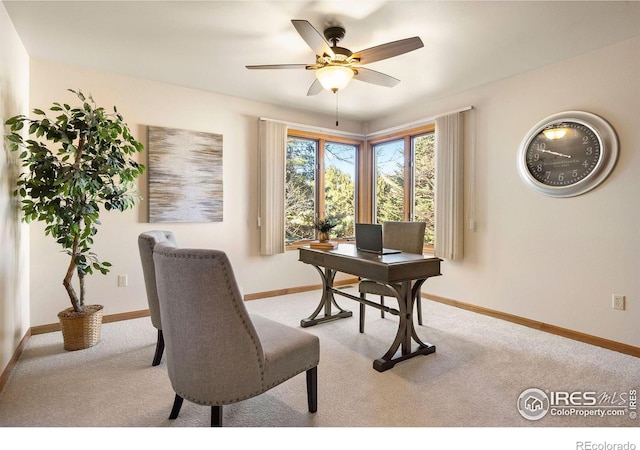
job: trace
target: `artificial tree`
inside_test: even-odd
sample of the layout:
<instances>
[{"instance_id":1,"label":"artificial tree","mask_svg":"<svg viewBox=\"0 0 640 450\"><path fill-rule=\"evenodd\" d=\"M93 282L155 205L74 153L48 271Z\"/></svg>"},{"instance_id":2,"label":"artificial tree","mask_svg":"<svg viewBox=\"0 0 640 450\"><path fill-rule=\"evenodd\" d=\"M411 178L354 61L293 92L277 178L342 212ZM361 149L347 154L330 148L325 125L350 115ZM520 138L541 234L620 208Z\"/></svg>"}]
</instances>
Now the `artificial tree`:
<instances>
[{"instance_id":1,"label":"artificial tree","mask_svg":"<svg viewBox=\"0 0 640 450\"><path fill-rule=\"evenodd\" d=\"M22 221L29 222L37 220L46 223L45 234L51 235L70 257L63 283L75 314L82 314L85 308L85 275L98 271L104 274L109 272L110 263L99 259L91 250L100 220L101 209L123 211L134 206L139 197L134 180L145 170L144 165L135 161L132 156L143 150L143 145L136 140L116 108L110 113L97 106L90 95L86 96L80 91L69 90L76 95L82 105L75 107L55 101L49 109L54 117L50 117L41 109L33 109L34 118L19 115L6 120L11 132L6 137L11 151L21 151L19 156L23 169L18 177L14 195L21 198ZM79 296L72 283L74 272L79 276ZM22 137L25 131L29 138Z\"/></svg>"}]
</instances>

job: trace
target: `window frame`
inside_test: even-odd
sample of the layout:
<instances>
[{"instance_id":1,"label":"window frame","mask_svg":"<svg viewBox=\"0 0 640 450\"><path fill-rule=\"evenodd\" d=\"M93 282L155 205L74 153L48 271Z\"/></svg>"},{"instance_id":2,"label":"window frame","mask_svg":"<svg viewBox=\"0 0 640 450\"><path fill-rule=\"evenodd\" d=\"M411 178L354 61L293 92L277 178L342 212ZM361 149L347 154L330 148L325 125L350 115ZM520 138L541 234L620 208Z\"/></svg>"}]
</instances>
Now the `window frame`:
<instances>
[{"instance_id":1,"label":"window frame","mask_svg":"<svg viewBox=\"0 0 640 450\"><path fill-rule=\"evenodd\" d=\"M291 138L296 138L313 140L317 142L315 170L315 200L316 210L314 214L317 220L324 218L325 204L324 191L325 193L325 147L327 142L332 143L352 145L356 147L355 164L355 178L354 182L355 188L355 209L356 221L362 220L363 214L362 209L363 177L362 175L363 171L362 164L364 160L363 155L366 141L358 139L300 130L296 129L287 129L287 140ZM311 242L310 238L297 241L285 244L285 250L294 250ZM347 242L346 238L331 239L338 242Z\"/></svg>"},{"instance_id":2,"label":"window frame","mask_svg":"<svg viewBox=\"0 0 640 450\"><path fill-rule=\"evenodd\" d=\"M435 133L435 123L430 123L425 125L380 136L367 140L367 168L366 175L367 191L366 202L368 206L365 215L369 222L373 223L375 210L375 157L374 146L396 140L404 140L404 205L403 216L405 221L412 221L414 213L415 193L413 188L414 182L414 169L415 165L412 144L413 138L429 133ZM434 249L434 244L425 244L423 248L425 252L433 253Z\"/></svg>"}]
</instances>

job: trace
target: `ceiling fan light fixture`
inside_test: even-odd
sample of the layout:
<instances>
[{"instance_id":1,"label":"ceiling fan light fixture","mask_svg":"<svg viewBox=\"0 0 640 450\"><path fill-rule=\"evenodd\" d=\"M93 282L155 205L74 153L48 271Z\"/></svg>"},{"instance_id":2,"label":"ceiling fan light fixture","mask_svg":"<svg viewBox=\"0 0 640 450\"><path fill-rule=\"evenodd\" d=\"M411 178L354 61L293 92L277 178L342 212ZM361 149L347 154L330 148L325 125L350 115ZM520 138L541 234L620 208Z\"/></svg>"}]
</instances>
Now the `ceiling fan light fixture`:
<instances>
[{"instance_id":1,"label":"ceiling fan light fixture","mask_svg":"<svg viewBox=\"0 0 640 450\"><path fill-rule=\"evenodd\" d=\"M315 73L318 80L323 87L324 88L333 92L343 89L347 86L355 74L351 68L343 66L330 65L319 69Z\"/></svg>"}]
</instances>

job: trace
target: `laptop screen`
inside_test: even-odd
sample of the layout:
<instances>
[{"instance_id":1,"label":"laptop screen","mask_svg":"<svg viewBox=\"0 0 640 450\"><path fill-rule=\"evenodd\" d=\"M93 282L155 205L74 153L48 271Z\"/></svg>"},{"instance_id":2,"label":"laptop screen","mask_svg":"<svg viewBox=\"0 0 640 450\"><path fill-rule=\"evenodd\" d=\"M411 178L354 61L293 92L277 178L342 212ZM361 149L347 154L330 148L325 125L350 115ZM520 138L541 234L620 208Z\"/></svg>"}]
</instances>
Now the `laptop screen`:
<instances>
[{"instance_id":1,"label":"laptop screen","mask_svg":"<svg viewBox=\"0 0 640 450\"><path fill-rule=\"evenodd\" d=\"M356 241L356 246L358 250L374 252L378 253L382 252L382 226L378 224L356 223L355 233Z\"/></svg>"}]
</instances>

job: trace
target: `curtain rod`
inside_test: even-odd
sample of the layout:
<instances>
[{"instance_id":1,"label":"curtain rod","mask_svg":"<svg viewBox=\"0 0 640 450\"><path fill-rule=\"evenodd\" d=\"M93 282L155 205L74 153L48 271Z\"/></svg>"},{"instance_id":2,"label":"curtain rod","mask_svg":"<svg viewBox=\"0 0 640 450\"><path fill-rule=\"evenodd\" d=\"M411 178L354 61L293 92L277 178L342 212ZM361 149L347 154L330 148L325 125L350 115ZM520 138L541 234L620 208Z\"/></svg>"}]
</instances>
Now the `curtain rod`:
<instances>
[{"instance_id":1,"label":"curtain rod","mask_svg":"<svg viewBox=\"0 0 640 450\"><path fill-rule=\"evenodd\" d=\"M374 132L366 135L367 140L369 138L386 134L390 134L394 132L416 127L430 123L434 122L436 118L446 115L457 113L464 112L474 109L474 106L467 106L461 108L443 113L441 113L436 116L421 119L417 121L412 122L389 128Z\"/></svg>"},{"instance_id":2,"label":"curtain rod","mask_svg":"<svg viewBox=\"0 0 640 450\"><path fill-rule=\"evenodd\" d=\"M273 119L264 117L260 117L259 120L264 120L286 124L288 127L298 129L302 131L314 131L323 134L338 136L350 137L354 137L360 139L364 139L365 135L361 133L348 132L332 129L310 125L303 124L291 122L283 120Z\"/></svg>"},{"instance_id":3,"label":"curtain rod","mask_svg":"<svg viewBox=\"0 0 640 450\"><path fill-rule=\"evenodd\" d=\"M283 123L290 127L298 129L302 131L316 131L324 134L358 138L361 139L368 139L379 135L388 134L393 132L415 127L433 122L438 117L455 113L468 111L475 108L472 106L467 106L458 109L443 113L431 117L389 128L369 134L347 132L331 129L281 120L268 118L264 117L260 117L259 120L266 120L276 122Z\"/></svg>"}]
</instances>

